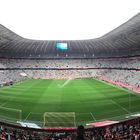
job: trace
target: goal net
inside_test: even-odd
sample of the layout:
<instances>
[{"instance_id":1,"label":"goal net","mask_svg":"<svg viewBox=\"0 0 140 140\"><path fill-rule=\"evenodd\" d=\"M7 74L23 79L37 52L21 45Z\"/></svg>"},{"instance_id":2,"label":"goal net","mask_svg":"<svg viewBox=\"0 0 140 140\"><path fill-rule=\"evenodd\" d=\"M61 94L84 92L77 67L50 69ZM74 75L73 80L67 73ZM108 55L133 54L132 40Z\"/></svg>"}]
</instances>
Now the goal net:
<instances>
[{"instance_id":1,"label":"goal net","mask_svg":"<svg viewBox=\"0 0 140 140\"><path fill-rule=\"evenodd\" d=\"M22 118L22 110L10 108L0 106L0 117L1 119L5 119L11 121L20 121Z\"/></svg>"},{"instance_id":2,"label":"goal net","mask_svg":"<svg viewBox=\"0 0 140 140\"><path fill-rule=\"evenodd\" d=\"M77 126L75 124L75 112L45 112L44 115L44 127L73 127Z\"/></svg>"}]
</instances>

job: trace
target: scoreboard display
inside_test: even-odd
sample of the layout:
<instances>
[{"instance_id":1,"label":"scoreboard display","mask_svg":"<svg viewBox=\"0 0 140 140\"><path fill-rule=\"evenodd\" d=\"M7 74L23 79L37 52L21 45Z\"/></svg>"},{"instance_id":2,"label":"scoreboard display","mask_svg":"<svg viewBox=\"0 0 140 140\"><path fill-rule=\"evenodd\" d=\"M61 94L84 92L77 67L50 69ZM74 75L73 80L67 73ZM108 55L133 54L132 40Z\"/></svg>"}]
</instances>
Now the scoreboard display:
<instances>
[{"instance_id":1,"label":"scoreboard display","mask_svg":"<svg viewBox=\"0 0 140 140\"><path fill-rule=\"evenodd\" d=\"M62 43L58 42L57 44L56 42L56 49L62 51L68 50L68 46L67 43Z\"/></svg>"}]
</instances>

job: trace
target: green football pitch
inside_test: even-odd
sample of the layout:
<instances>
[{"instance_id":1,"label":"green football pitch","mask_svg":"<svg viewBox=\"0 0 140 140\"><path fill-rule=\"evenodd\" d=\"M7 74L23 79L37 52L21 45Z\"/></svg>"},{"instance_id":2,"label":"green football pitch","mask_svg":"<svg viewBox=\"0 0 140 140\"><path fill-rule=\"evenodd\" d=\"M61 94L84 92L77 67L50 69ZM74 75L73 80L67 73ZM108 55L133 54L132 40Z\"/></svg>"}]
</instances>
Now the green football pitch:
<instances>
[{"instance_id":1,"label":"green football pitch","mask_svg":"<svg viewBox=\"0 0 140 140\"><path fill-rule=\"evenodd\" d=\"M86 123L107 120L116 120L114 121L123 120L130 118L132 114L137 114L140 110L140 96L137 94L132 92L125 89L119 88L98 80L94 79L85 79L63 80L56 80L30 79L13 85L9 87L0 87L0 116L1 120L6 120L14 122L18 121L27 122L33 122L41 126L45 125L49 127L58 126L76 126L80 124L86 125Z\"/></svg>"}]
</instances>

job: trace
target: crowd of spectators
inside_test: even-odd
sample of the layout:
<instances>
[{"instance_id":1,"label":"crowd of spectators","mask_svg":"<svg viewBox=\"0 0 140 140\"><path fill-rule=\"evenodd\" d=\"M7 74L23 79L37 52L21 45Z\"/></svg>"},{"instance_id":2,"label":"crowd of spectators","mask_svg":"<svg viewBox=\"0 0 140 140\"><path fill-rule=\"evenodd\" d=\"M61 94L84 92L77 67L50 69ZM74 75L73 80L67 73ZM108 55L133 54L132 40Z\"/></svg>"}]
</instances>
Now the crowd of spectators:
<instances>
[{"instance_id":1,"label":"crowd of spectators","mask_svg":"<svg viewBox=\"0 0 140 140\"><path fill-rule=\"evenodd\" d=\"M15 83L16 82L18 82L26 79L27 77L22 76L22 75L20 74L24 72L21 70L16 71L18 70L0 70L0 84L1 86L5 84L6 83L12 82L11 81Z\"/></svg>"},{"instance_id":2,"label":"crowd of spectators","mask_svg":"<svg viewBox=\"0 0 140 140\"><path fill-rule=\"evenodd\" d=\"M28 128L15 128L11 126L10 127L5 125L0 125L0 140L140 140L140 118L136 118L138 119L131 120L121 123L113 125L103 127L99 127L87 129L85 129L82 125L78 126L76 130L72 131L66 131L64 130L58 131L52 132L54 131L48 131L48 132L43 130L39 132L40 131L30 129Z\"/></svg>"},{"instance_id":3,"label":"crowd of spectators","mask_svg":"<svg viewBox=\"0 0 140 140\"><path fill-rule=\"evenodd\" d=\"M140 57L133 57L131 58L127 58L99 59L57 59L43 60L39 60L31 59L33 60L27 59L0 59L0 68L20 68L20 70L0 70L0 84L4 82L4 83L10 81L17 81L15 82L21 81L28 78L22 75L21 74L21 73L25 73L28 77L29 78L54 79L65 79L86 78L93 78L106 79L106 81L110 81L119 82L126 84L129 86L133 86L139 89L140 85L140 69ZM123 70L121 69L126 69L124 68L138 69L137 71L135 70ZM45 68L44 70L40 70L37 68ZM88 68L83 70L77 68ZM113 68L117 68L117 70L111 69ZM34 70L30 69L27 69L30 68L34 68ZM55 71L50 69L55 68ZM76 68L72 70L69 69L72 68ZM26 71L24 68L27 68Z\"/></svg>"},{"instance_id":4,"label":"crowd of spectators","mask_svg":"<svg viewBox=\"0 0 140 140\"><path fill-rule=\"evenodd\" d=\"M125 84L129 86L140 88L140 71L130 70L108 70L101 75L99 77L107 81L113 81L113 82Z\"/></svg>"},{"instance_id":5,"label":"crowd of spectators","mask_svg":"<svg viewBox=\"0 0 140 140\"><path fill-rule=\"evenodd\" d=\"M137 58L122 58L104 59L50 59L44 60L26 59L0 59L0 68L87 68L105 68L103 67L110 68L134 68L139 69L140 67L139 60L140 62L140 57L135 57Z\"/></svg>"}]
</instances>

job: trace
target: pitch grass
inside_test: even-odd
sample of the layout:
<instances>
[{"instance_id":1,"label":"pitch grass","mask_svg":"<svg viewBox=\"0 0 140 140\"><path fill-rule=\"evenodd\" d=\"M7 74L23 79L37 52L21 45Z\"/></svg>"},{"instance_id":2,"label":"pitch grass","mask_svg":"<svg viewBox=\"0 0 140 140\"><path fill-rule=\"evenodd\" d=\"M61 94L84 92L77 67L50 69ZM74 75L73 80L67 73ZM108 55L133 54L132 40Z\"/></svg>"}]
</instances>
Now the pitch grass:
<instances>
[{"instance_id":1,"label":"pitch grass","mask_svg":"<svg viewBox=\"0 0 140 140\"><path fill-rule=\"evenodd\" d=\"M22 121L34 122L42 126L43 124L43 116L44 112L75 112L75 125L83 124L84 125L89 122L93 122L103 120L118 120L123 119L131 113L140 112L140 96L134 93L127 90L121 89L105 83L94 79L77 79L69 81L63 80L53 80L31 79L14 85L10 87L6 87L0 88L0 106L22 110ZM1 117L5 116L5 118L9 117L12 121L16 118L17 121L19 118L18 113L12 113L12 111L8 112L0 109L0 115Z\"/></svg>"}]
</instances>

